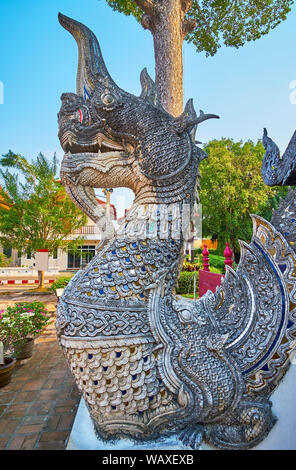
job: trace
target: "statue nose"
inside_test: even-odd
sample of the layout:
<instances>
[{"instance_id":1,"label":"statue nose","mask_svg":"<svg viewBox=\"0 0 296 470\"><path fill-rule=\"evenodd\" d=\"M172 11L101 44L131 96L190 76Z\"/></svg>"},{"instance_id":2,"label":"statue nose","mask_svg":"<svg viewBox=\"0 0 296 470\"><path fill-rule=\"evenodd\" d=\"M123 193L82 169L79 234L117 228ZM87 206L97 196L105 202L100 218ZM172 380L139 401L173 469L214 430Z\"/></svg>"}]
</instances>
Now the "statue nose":
<instances>
[{"instance_id":1,"label":"statue nose","mask_svg":"<svg viewBox=\"0 0 296 470\"><path fill-rule=\"evenodd\" d=\"M60 98L62 102L63 100L64 102L64 100L69 98L71 94L72 93L63 93Z\"/></svg>"}]
</instances>

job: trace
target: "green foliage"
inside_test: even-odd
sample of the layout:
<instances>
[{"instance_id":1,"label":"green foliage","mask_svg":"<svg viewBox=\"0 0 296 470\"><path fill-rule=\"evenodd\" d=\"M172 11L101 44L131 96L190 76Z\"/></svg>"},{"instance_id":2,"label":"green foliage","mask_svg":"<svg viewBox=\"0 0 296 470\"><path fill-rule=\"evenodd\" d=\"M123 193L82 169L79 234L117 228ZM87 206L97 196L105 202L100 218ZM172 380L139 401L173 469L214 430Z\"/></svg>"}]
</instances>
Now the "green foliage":
<instances>
[{"instance_id":1,"label":"green foliage","mask_svg":"<svg viewBox=\"0 0 296 470\"><path fill-rule=\"evenodd\" d=\"M272 211L276 209L277 209L281 199L285 199L287 195L290 188L296 189L294 188L296 187L275 187L274 190L275 192L269 196L267 203L267 204L258 211L258 215L264 218L265 220L270 221L272 216Z\"/></svg>"},{"instance_id":2,"label":"green foliage","mask_svg":"<svg viewBox=\"0 0 296 470\"><path fill-rule=\"evenodd\" d=\"M291 8L294 0L270 0L264 1L258 0L254 1L236 0L193 0L192 6L187 14L187 18L191 18L196 21L196 26L192 32L187 35L186 40L194 44L198 52L205 52L207 56L216 54L222 43L226 46L238 48L247 42L255 40L267 34L285 19ZM122 12L127 15L132 15L140 22L143 12L133 0L106 0L113 10Z\"/></svg>"},{"instance_id":3,"label":"green foliage","mask_svg":"<svg viewBox=\"0 0 296 470\"><path fill-rule=\"evenodd\" d=\"M194 263L189 262L191 261L187 261L185 260L182 267L182 270L188 272L192 272L196 270L196 264ZM198 267L197 269L199 269Z\"/></svg>"},{"instance_id":4,"label":"green foliage","mask_svg":"<svg viewBox=\"0 0 296 470\"><path fill-rule=\"evenodd\" d=\"M2 253L0 251L0 267L5 267L9 266L10 262L11 264L12 259L10 258L6 258L6 256Z\"/></svg>"},{"instance_id":5,"label":"green foliage","mask_svg":"<svg viewBox=\"0 0 296 470\"><path fill-rule=\"evenodd\" d=\"M109 6L115 11L123 12L126 16L132 15L140 22L143 12L135 3L133 0L106 0Z\"/></svg>"},{"instance_id":6,"label":"green foliage","mask_svg":"<svg viewBox=\"0 0 296 470\"><path fill-rule=\"evenodd\" d=\"M201 257L195 257L194 262L191 262L191 259L190 255L186 255L186 256L183 263L182 270L183 271L192 272L196 270L198 271L202 266L202 261Z\"/></svg>"},{"instance_id":7,"label":"green foliage","mask_svg":"<svg viewBox=\"0 0 296 470\"><path fill-rule=\"evenodd\" d=\"M223 266L223 270L222 268L219 268L211 266L209 268L210 272L221 274L225 275L223 274L225 274L225 270Z\"/></svg>"},{"instance_id":8,"label":"green foliage","mask_svg":"<svg viewBox=\"0 0 296 470\"><path fill-rule=\"evenodd\" d=\"M193 293L194 291L194 272L188 272L182 271L179 277L177 286L176 291L177 294L184 294ZM196 275L196 290L198 293L198 282L199 276L197 270Z\"/></svg>"},{"instance_id":9,"label":"green foliage","mask_svg":"<svg viewBox=\"0 0 296 470\"><path fill-rule=\"evenodd\" d=\"M194 257L198 258L199 256L200 258L200 254L201 256L204 248L205 247L198 247L200 248L195 248L194 251ZM216 254L216 250L212 249L208 249L209 253Z\"/></svg>"},{"instance_id":10,"label":"green foliage","mask_svg":"<svg viewBox=\"0 0 296 470\"><path fill-rule=\"evenodd\" d=\"M224 273L225 271L225 262L224 264L225 258L222 256L221 256L210 254L209 257L210 271L213 271L213 268L216 268L220 273Z\"/></svg>"},{"instance_id":11,"label":"green foliage","mask_svg":"<svg viewBox=\"0 0 296 470\"><path fill-rule=\"evenodd\" d=\"M285 20L287 15L291 8L294 0L269 0L265 1L225 0L220 1L214 0L203 0L201 1L193 0L192 7L187 16L197 21L197 25L193 32L187 36L187 40L195 45L198 52L204 51L207 55L213 56L221 46L221 42L226 46L238 48L248 42L258 39L262 36L268 34L270 30L275 28L281 21Z\"/></svg>"},{"instance_id":12,"label":"green foliage","mask_svg":"<svg viewBox=\"0 0 296 470\"><path fill-rule=\"evenodd\" d=\"M59 288L63 288L67 286L71 279L71 277L62 276L54 281L51 285L50 290L54 292L55 290Z\"/></svg>"},{"instance_id":13,"label":"green foliage","mask_svg":"<svg viewBox=\"0 0 296 470\"><path fill-rule=\"evenodd\" d=\"M81 239L71 240L65 239L75 230L86 224L87 218L71 201L56 176L58 159L54 156L51 162L40 153L31 163L21 156L10 151L0 159L1 164L6 170L0 169L0 175L1 181L0 196L2 203L0 207L0 244L14 248L23 253L29 252L33 254L40 249L48 249L51 255L58 248L74 247L81 243ZM14 169L17 173L12 173L8 168Z\"/></svg>"},{"instance_id":14,"label":"green foliage","mask_svg":"<svg viewBox=\"0 0 296 470\"><path fill-rule=\"evenodd\" d=\"M15 356L19 353L27 338L33 338L41 334L44 330L48 323L50 318L48 315L45 305L41 302L20 302L9 308L8 306L5 313L3 309L0 313L0 340L4 346L4 350L10 352L14 351Z\"/></svg>"},{"instance_id":15,"label":"green foliage","mask_svg":"<svg viewBox=\"0 0 296 470\"><path fill-rule=\"evenodd\" d=\"M201 185L200 198L203 208L203 234L208 237L218 233L218 247L217 254L223 255L227 240L238 258L239 250L238 238L250 242L252 234L252 223L250 214L259 212L268 206L270 200L276 193L276 189L265 186L261 176L261 165L265 151L261 142L255 144L251 141L244 143L225 139L211 141L205 148L209 156L201 163Z\"/></svg>"}]
</instances>

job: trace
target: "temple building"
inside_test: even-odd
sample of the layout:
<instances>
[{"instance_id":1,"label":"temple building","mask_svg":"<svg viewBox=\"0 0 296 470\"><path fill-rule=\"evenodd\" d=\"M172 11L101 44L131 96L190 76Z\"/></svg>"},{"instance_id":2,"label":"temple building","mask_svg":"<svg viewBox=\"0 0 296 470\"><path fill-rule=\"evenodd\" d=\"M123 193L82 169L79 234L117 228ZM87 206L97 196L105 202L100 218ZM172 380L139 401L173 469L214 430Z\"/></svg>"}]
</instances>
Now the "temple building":
<instances>
[{"instance_id":1,"label":"temple building","mask_svg":"<svg viewBox=\"0 0 296 470\"><path fill-rule=\"evenodd\" d=\"M77 270L82 266L89 263L89 262L95 254L95 250L100 241L100 233L99 229L92 220L88 218L87 224L74 232L70 237L73 239L79 237L83 239L83 241L76 251L68 249L66 251L59 248L49 258L49 269L55 268L60 271ZM0 245L0 253L4 254L6 258L11 260L9 266L10 267L34 267L35 262L34 255L30 253L21 254L17 250L10 247L4 247ZM115 221L117 217L115 206L110 203L110 214L111 220ZM107 202L97 198L98 203L107 209ZM0 205L5 208L9 209L5 202L0 200Z\"/></svg>"}]
</instances>

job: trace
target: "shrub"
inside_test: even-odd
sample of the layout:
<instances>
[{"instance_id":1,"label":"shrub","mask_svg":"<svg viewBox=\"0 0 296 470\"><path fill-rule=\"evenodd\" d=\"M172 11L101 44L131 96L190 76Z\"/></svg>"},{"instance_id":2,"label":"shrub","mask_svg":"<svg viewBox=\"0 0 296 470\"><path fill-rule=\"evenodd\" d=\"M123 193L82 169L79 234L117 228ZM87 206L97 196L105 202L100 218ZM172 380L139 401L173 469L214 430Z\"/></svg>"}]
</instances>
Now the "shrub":
<instances>
[{"instance_id":1,"label":"shrub","mask_svg":"<svg viewBox=\"0 0 296 470\"><path fill-rule=\"evenodd\" d=\"M8 306L5 313L3 309L0 313L0 340L3 344L5 350L11 352L13 349L16 356L26 341L27 338L34 338L42 333L49 321L49 316L45 305L41 302L20 302L9 308Z\"/></svg>"},{"instance_id":2,"label":"shrub","mask_svg":"<svg viewBox=\"0 0 296 470\"><path fill-rule=\"evenodd\" d=\"M210 268L209 266L210 271L217 272L213 270L215 269L216 270L217 269L221 274L225 274L225 260L224 256L220 256L212 253L213 250L209 250L209 260ZM236 270L238 264L233 261L232 269ZM200 263L200 269L203 269L202 264L202 256L200 256L200 260L199 265ZM200 249L195 249L195 253L196 258Z\"/></svg>"},{"instance_id":3,"label":"shrub","mask_svg":"<svg viewBox=\"0 0 296 470\"><path fill-rule=\"evenodd\" d=\"M176 291L177 294L184 294L193 293L194 291L194 272L188 272L182 271L179 277L177 286ZM198 281L199 277L198 275L198 271L196 271L196 289L198 292Z\"/></svg>"},{"instance_id":4,"label":"shrub","mask_svg":"<svg viewBox=\"0 0 296 470\"><path fill-rule=\"evenodd\" d=\"M209 250L209 257L210 271L214 268L218 269L223 275L225 272L225 265L224 261L226 259L222 256L217 255L212 253L213 251L214 250ZM203 269L203 258L201 254L203 249L199 248L194 250L194 256L199 259L198 264L200 265L200 269Z\"/></svg>"},{"instance_id":5,"label":"shrub","mask_svg":"<svg viewBox=\"0 0 296 470\"><path fill-rule=\"evenodd\" d=\"M198 257L200 254L201 256L204 249L204 247L198 247L200 248L195 248L194 251L194 257ZM216 254L217 250L209 249L208 250L210 254L212 254L210 253Z\"/></svg>"},{"instance_id":6,"label":"shrub","mask_svg":"<svg viewBox=\"0 0 296 470\"><path fill-rule=\"evenodd\" d=\"M183 271L191 272L196 271L197 271L202 268L202 257L200 256L195 256L194 262L191 262L191 258L190 255L186 255L186 256L183 263L182 270Z\"/></svg>"},{"instance_id":7,"label":"shrub","mask_svg":"<svg viewBox=\"0 0 296 470\"><path fill-rule=\"evenodd\" d=\"M188 261L184 261L182 268L182 271L189 272L193 272L197 269L196 268L195 264Z\"/></svg>"},{"instance_id":8,"label":"shrub","mask_svg":"<svg viewBox=\"0 0 296 470\"><path fill-rule=\"evenodd\" d=\"M225 262L224 264L225 258L222 256L221 256L210 254L209 257L210 271L212 267L219 269L221 273L224 273L225 271Z\"/></svg>"},{"instance_id":9,"label":"shrub","mask_svg":"<svg viewBox=\"0 0 296 470\"><path fill-rule=\"evenodd\" d=\"M8 267L11 262L12 262L12 258L6 258L6 256L2 253L0 251L0 267Z\"/></svg>"},{"instance_id":10,"label":"shrub","mask_svg":"<svg viewBox=\"0 0 296 470\"><path fill-rule=\"evenodd\" d=\"M60 288L64 288L67 286L71 279L71 277L68 277L64 276L55 280L51 285L50 290L52 290L54 293L56 289Z\"/></svg>"}]
</instances>

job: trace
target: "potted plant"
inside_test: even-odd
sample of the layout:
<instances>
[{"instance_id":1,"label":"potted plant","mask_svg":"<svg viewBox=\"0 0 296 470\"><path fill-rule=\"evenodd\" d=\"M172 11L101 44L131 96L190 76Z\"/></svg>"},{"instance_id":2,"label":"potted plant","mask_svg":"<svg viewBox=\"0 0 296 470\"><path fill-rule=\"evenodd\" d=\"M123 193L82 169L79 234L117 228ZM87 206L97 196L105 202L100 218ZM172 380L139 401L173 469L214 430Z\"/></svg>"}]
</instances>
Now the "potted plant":
<instances>
[{"instance_id":1,"label":"potted plant","mask_svg":"<svg viewBox=\"0 0 296 470\"><path fill-rule=\"evenodd\" d=\"M6 312L2 312L0 323L0 339L4 345L4 348L17 359L25 359L31 357L33 353L34 339L41 334L47 325L49 320L48 314L44 304L41 302L23 302L15 304L13 307L7 307Z\"/></svg>"},{"instance_id":2,"label":"potted plant","mask_svg":"<svg viewBox=\"0 0 296 470\"><path fill-rule=\"evenodd\" d=\"M0 342L0 388L4 387L6 385L10 382L13 370L14 369L16 360L12 357L6 356L4 353L4 346L2 342Z\"/></svg>"},{"instance_id":3,"label":"potted plant","mask_svg":"<svg viewBox=\"0 0 296 470\"><path fill-rule=\"evenodd\" d=\"M58 298L62 296L65 287L67 286L71 279L71 277L68 277L64 276L55 280L52 284L50 288L53 292L55 292Z\"/></svg>"},{"instance_id":4,"label":"potted plant","mask_svg":"<svg viewBox=\"0 0 296 470\"><path fill-rule=\"evenodd\" d=\"M13 339L5 336L5 346L2 341L4 337L1 333L0 329L0 388L3 387L9 383L15 366L16 360L12 355L12 345L11 341ZM5 310L0 310L0 321L1 322L4 311Z\"/></svg>"}]
</instances>

